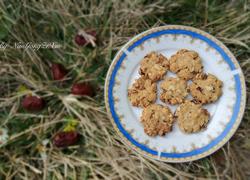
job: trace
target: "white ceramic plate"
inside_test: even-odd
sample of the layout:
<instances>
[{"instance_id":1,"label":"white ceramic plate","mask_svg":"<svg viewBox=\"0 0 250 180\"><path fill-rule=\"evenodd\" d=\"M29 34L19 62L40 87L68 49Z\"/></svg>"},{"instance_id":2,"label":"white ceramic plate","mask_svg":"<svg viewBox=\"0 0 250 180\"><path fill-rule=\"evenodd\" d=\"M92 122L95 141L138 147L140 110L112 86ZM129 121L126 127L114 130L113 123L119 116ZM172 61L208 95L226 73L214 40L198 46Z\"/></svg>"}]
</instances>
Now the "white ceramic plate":
<instances>
[{"instance_id":1,"label":"white ceramic plate","mask_svg":"<svg viewBox=\"0 0 250 180\"><path fill-rule=\"evenodd\" d=\"M214 37L200 30L191 27L174 25L168 25L151 29L138 35L125 44L117 54L114 59L107 74L105 88L105 99L107 110L115 128L125 143L138 152L148 157L169 162L183 162L190 161L202 158L216 151L226 143L235 132L241 121L245 107L246 95L246 91L244 77L241 69L237 61L231 52L219 41ZM145 134L140 119L142 109L131 106L127 96L128 87L139 77L138 71L140 62L144 56L152 51L157 51L168 57L183 48L198 52L201 58L204 66L204 71L216 75L223 83L223 94L217 102L205 106L211 114L210 122L205 130L198 133L190 134L186 134L181 132L176 123L174 124L173 131L162 137L150 137ZM170 107L173 113L177 107L164 104L158 98L157 103ZM169 71L165 76L174 76Z\"/></svg>"}]
</instances>

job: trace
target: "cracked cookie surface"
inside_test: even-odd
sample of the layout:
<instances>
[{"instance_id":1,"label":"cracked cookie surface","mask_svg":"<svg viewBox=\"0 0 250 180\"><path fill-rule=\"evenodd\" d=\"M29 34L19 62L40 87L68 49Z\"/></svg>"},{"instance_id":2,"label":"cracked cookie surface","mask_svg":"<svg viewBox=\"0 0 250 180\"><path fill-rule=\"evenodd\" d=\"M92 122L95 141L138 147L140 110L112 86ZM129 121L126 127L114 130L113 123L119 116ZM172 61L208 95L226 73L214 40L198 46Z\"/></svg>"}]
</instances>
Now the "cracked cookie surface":
<instances>
[{"instance_id":1,"label":"cracked cookie surface","mask_svg":"<svg viewBox=\"0 0 250 180\"><path fill-rule=\"evenodd\" d=\"M209 120L210 116L209 112L205 109L203 109L201 104L195 104L194 102L190 101L185 101L184 103L179 106L176 110L175 114L175 118L177 118L177 122L179 127L183 132L187 133L191 133L198 132L204 128L205 128Z\"/></svg>"},{"instance_id":2,"label":"cracked cookie surface","mask_svg":"<svg viewBox=\"0 0 250 180\"><path fill-rule=\"evenodd\" d=\"M155 82L163 78L163 77L166 73L169 67L169 63L166 57L159 53L153 52L150 53L144 57L140 64L141 65L140 68L139 72L141 75L146 77L150 79Z\"/></svg>"},{"instance_id":3,"label":"cracked cookie surface","mask_svg":"<svg viewBox=\"0 0 250 180\"><path fill-rule=\"evenodd\" d=\"M189 90L194 99L198 102L204 104L215 102L221 95L222 93L222 81L221 81L215 76L211 74L198 74L193 80L192 84L189 85Z\"/></svg>"},{"instance_id":4,"label":"cracked cookie surface","mask_svg":"<svg viewBox=\"0 0 250 180\"><path fill-rule=\"evenodd\" d=\"M176 54L172 55L169 61L169 70L177 74L178 76L179 77L183 79L188 80L192 79L196 74L202 72L203 68L201 60L197 52L188 50L186 49L180 49Z\"/></svg>"},{"instance_id":5,"label":"cracked cookie surface","mask_svg":"<svg viewBox=\"0 0 250 180\"><path fill-rule=\"evenodd\" d=\"M161 105L155 104L153 104L143 109L142 115L141 117L141 121L144 127L144 131L147 135L152 136L160 135L161 136L165 135L166 133L171 131L174 119L172 114L169 108Z\"/></svg>"},{"instance_id":6,"label":"cracked cookie surface","mask_svg":"<svg viewBox=\"0 0 250 180\"><path fill-rule=\"evenodd\" d=\"M162 82L160 86L162 90L162 92L160 96L160 98L163 102L168 103L173 105L178 104L183 102L185 98L188 94L187 87L187 82L184 80L179 78L169 77Z\"/></svg>"},{"instance_id":7,"label":"cracked cookie surface","mask_svg":"<svg viewBox=\"0 0 250 180\"><path fill-rule=\"evenodd\" d=\"M133 84L131 88L128 89L128 97L133 106L141 107L145 107L155 102L157 97L156 90L157 90L157 86L156 83L152 82L151 80L144 77L140 77L140 78L136 80Z\"/></svg>"}]
</instances>

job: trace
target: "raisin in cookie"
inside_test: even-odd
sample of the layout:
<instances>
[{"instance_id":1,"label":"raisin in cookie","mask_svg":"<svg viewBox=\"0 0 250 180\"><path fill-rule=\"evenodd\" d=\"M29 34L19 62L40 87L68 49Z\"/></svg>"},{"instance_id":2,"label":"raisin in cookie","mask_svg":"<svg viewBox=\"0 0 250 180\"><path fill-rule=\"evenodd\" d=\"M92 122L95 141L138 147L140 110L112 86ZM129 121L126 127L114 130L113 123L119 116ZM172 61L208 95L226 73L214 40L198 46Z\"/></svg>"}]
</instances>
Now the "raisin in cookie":
<instances>
[{"instance_id":1,"label":"raisin in cookie","mask_svg":"<svg viewBox=\"0 0 250 180\"><path fill-rule=\"evenodd\" d=\"M165 57L161 54L159 54L155 52L151 52L150 54L146 55L142 61L141 60L141 64L139 72L142 75L150 79L155 82L163 78L163 77L167 71L169 66L169 63L166 57Z\"/></svg>"},{"instance_id":2,"label":"raisin in cookie","mask_svg":"<svg viewBox=\"0 0 250 180\"><path fill-rule=\"evenodd\" d=\"M132 86L128 91L128 97L133 106L144 107L145 107L155 102L157 97L156 90L157 90L157 86L156 83L152 82L151 80L144 77L141 77L135 81Z\"/></svg>"},{"instance_id":3,"label":"raisin in cookie","mask_svg":"<svg viewBox=\"0 0 250 180\"><path fill-rule=\"evenodd\" d=\"M222 81L221 81L213 75L211 74L205 75L207 74L199 74L193 79L193 83L189 85L189 90L194 99L198 102L203 104L215 102L221 95L222 93Z\"/></svg>"},{"instance_id":4,"label":"raisin in cookie","mask_svg":"<svg viewBox=\"0 0 250 180\"><path fill-rule=\"evenodd\" d=\"M192 79L196 74L202 72L203 68L202 64L201 59L198 54L198 53L194 51L190 51L185 49L181 49L175 54L171 56L169 64L170 70L178 75L178 77L188 80Z\"/></svg>"},{"instance_id":5,"label":"raisin in cookie","mask_svg":"<svg viewBox=\"0 0 250 180\"><path fill-rule=\"evenodd\" d=\"M197 132L204 128L207 124L209 120L210 116L209 112L205 109L203 109L201 104L195 104L194 102L188 101L186 101L178 107L175 113L175 118L176 116L178 125L182 131L186 133L190 133Z\"/></svg>"},{"instance_id":6,"label":"raisin in cookie","mask_svg":"<svg viewBox=\"0 0 250 180\"><path fill-rule=\"evenodd\" d=\"M153 104L145 108L144 109L142 113L141 120L141 121L144 127L144 131L147 135L152 136L160 135L161 136L165 135L166 133L171 131L173 122L174 120L173 116L169 108L167 107L162 106L162 105Z\"/></svg>"},{"instance_id":7,"label":"raisin in cookie","mask_svg":"<svg viewBox=\"0 0 250 180\"><path fill-rule=\"evenodd\" d=\"M185 80L178 78L168 77L162 82L160 86L162 90L162 92L160 96L160 98L162 101L173 105L178 104L183 102L185 98L188 94L187 87L187 83Z\"/></svg>"}]
</instances>

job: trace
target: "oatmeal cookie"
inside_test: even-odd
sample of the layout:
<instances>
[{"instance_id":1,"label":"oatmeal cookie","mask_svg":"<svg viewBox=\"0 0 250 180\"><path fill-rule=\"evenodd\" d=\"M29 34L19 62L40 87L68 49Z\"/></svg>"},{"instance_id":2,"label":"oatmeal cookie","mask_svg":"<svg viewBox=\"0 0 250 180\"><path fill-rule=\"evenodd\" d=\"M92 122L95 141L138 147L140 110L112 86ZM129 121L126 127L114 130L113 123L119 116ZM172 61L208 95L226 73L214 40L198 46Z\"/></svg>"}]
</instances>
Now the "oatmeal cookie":
<instances>
[{"instance_id":1,"label":"oatmeal cookie","mask_svg":"<svg viewBox=\"0 0 250 180\"><path fill-rule=\"evenodd\" d=\"M185 101L184 103L179 106L176 110L175 114L175 118L177 118L177 121L178 125L182 131L186 133L190 133L197 132L206 127L207 124L209 120L210 116L209 112L205 109L203 109L201 104L195 104L194 102L190 101Z\"/></svg>"},{"instance_id":2,"label":"oatmeal cookie","mask_svg":"<svg viewBox=\"0 0 250 180\"><path fill-rule=\"evenodd\" d=\"M152 82L151 80L144 77L141 77L135 81L130 89L128 89L128 97L133 106L141 107L145 107L155 102L157 97L156 90L157 90L157 86L156 83Z\"/></svg>"},{"instance_id":3,"label":"oatmeal cookie","mask_svg":"<svg viewBox=\"0 0 250 180\"><path fill-rule=\"evenodd\" d=\"M222 93L222 85L223 85L222 81L221 81L213 75L211 74L199 74L193 79L193 83L189 85L189 87L188 88L191 94L196 101L203 104L215 102L221 95Z\"/></svg>"},{"instance_id":4,"label":"oatmeal cookie","mask_svg":"<svg viewBox=\"0 0 250 180\"><path fill-rule=\"evenodd\" d=\"M160 96L160 98L162 101L173 105L178 104L183 102L185 98L188 94L187 87L187 82L184 80L179 78L169 77L162 82L160 86L162 90L162 92Z\"/></svg>"},{"instance_id":5,"label":"oatmeal cookie","mask_svg":"<svg viewBox=\"0 0 250 180\"><path fill-rule=\"evenodd\" d=\"M169 108L167 107L162 106L162 105L153 104L145 108L144 109L142 113L141 120L141 121L144 127L144 131L147 135L152 136L160 135L161 136L165 135L166 133L171 131L172 130L172 126L174 119L172 114Z\"/></svg>"},{"instance_id":6,"label":"oatmeal cookie","mask_svg":"<svg viewBox=\"0 0 250 180\"><path fill-rule=\"evenodd\" d=\"M170 70L178 75L178 77L188 80L192 79L196 74L202 72L203 68L201 60L197 52L184 49L181 49L175 54L171 56L169 64Z\"/></svg>"},{"instance_id":7,"label":"oatmeal cookie","mask_svg":"<svg viewBox=\"0 0 250 180\"><path fill-rule=\"evenodd\" d=\"M145 56L141 62L141 64L139 72L142 75L150 79L155 82L163 78L163 77L167 71L169 66L169 63L166 57L165 57L161 54L159 54L155 52L151 52L151 53Z\"/></svg>"}]
</instances>

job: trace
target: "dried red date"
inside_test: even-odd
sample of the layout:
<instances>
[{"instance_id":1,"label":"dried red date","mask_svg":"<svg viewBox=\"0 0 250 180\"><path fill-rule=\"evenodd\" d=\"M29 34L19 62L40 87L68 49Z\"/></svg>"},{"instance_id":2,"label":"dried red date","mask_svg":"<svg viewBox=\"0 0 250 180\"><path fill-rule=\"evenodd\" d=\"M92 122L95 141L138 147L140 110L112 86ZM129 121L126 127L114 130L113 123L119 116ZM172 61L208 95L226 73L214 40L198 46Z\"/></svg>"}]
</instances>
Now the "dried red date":
<instances>
[{"instance_id":1,"label":"dried red date","mask_svg":"<svg viewBox=\"0 0 250 180\"><path fill-rule=\"evenodd\" d=\"M60 80L64 79L65 75L66 77L67 71L63 65L58 63L53 63L51 67L51 69L54 81L55 80Z\"/></svg>"},{"instance_id":2,"label":"dried red date","mask_svg":"<svg viewBox=\"0 0 250 180\"><path fill-rule=\"evenodd\" d=\"M80 46L82 46L87 45L91 43L89 38L91 38L95 44L96 40L96 38L97 34L96 31L92 30L90 31L83 32L86 34L84 36L82 33L78 33L75 37L75 43Z\"/></svg>"},{"instance_id":3,"label":"dried red date","mask_svg":"<svg viewBox=\"0 0 250 180\"><path fill-rule=\"evenodd\" d=\"M62 132L58 132L53 138L53 143L56 147L61 148L67 147L73 145L78 141L80 136L79 135L76 131L64 132L63 130Z\"/></svg>"},{"instance_id":4,"label":"dried red date","mask_svg":"<svg viewBox=\"0 0 250 180\"><path fill-rule=\"evenodd\" d=\"M45 105L45 101L42 98L34 96L28 95L30 96L26 96L22 101L22 107L27 110L30 111L38 111L43 109Z\"/></svg>"},{"instance_id":5,"label":"dried red date","mask_svg":"<svg viewBox=\"0 0 250 180\"><path fill-rule=\"evenodd\" d=\"M76 83L78 84L74 84L71 89L71 93L75 95L89 96L93 96L94 95L94 91L91 85L86 83Z\"/></svg>"}]
</instances>

